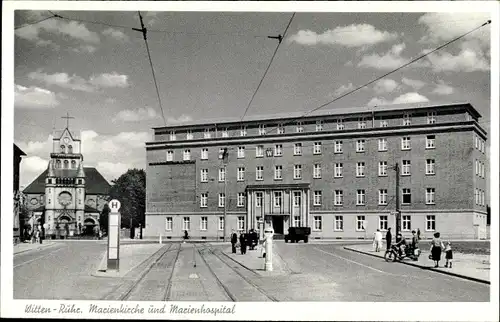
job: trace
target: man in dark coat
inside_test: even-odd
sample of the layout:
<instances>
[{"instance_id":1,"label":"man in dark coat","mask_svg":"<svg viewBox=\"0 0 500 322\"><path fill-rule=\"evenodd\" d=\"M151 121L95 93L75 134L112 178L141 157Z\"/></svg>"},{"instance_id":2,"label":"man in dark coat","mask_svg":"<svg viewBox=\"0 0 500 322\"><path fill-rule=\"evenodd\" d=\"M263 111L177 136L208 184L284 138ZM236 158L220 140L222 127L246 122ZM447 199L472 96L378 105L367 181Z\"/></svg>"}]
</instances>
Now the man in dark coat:
<instances>
[{"instance_id":1,"label":"man in dark coat","mask_svg":"<svg viewBox=\"0 0 500 322\"><path fill-rule=\"evenodd\" d=\"M391 247L392 239L391 228L389 227L387 232L386 235L386 239L387 249L388 251Z\"/></svg>"},{"instance_id":2,"label":"man in dark coat","mask_svg":"<svg viewBox=\"0 0 500 322\"><path fill-rule=\"evenodd\" d=\"M246 237L244 233L241 233L240 236L240 242L241 254L246 254L246 246L247 248L246 241Z\"/></svg>"},{"instance_id":3,"label":"man in dark coat","mask_svg":"<svg viewBox=\"0 0 500 322\"><path fill-rule=\"evenodd\" d=\"M238 241L238 238L236 233L234 231L231 237L232 253L236 253L236 245Z\"/></svg>"}]
</instances>

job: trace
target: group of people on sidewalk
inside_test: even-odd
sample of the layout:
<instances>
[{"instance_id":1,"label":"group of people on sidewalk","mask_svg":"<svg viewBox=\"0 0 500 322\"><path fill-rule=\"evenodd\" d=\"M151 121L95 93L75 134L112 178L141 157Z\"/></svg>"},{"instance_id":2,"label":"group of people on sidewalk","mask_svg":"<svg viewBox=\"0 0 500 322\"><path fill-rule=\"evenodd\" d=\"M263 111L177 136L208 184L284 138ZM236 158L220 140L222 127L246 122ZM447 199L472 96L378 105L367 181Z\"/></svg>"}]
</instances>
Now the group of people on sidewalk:
<instances>
[{"instance_id":1,"label":"group of people on sidewalk","mask_svg":"<svg viewBox=\"0 0 500 322\"><path fill-rule=\"evenodd\" d=\"M241 232L239 237L239 241L241 253L242 255L246 254L247 246L251 249L253 249L258 242L258 236L257 232L253 229L252 228L248 234ZM238 242L238 237L234 230L231 236L232 253L236 253L237 244Z\"/></svg>"},{"instance_id":2,"label":"group of people on sidewalk","mask_svg":"<svg viewBox=\"0 0 500 322\"><path fill-rule=\"evenodd\" d=\"M443 251L445 255L446 262L444 267L448 268L452 268L453 251L452 250L450 241L446 242L446 247L440 236L440 232L435 232L431 244L429 259L434 260L435 268L439 267L439 263ZM382 249L383 241L382 233L379 228L374 234L373 244L375 251L378 252ZM404 254L407 247L406 240L399 232L396 237L396 242L395 246ZM413 230L412 235L411 248L415 249L419 248L419 241L421 240L420 233L420 229L417 229L417 231ZM389 227L386 234L386 249L387 251L391 249L392 241L392 237L391 228Z\"/></svg>"}]
</instances>

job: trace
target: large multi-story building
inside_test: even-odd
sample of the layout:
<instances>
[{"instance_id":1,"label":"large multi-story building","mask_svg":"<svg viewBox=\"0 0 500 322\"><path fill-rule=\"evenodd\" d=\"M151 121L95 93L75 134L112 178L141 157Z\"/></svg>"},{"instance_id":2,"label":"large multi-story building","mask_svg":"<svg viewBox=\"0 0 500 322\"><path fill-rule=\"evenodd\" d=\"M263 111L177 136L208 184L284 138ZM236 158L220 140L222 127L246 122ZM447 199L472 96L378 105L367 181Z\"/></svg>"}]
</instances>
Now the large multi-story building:
<instances>
[{"instance_id":1,"label":"large multi-story building","mask_svg":"<svg viewBox=\"0 0 500 322\"><path fill-rule=\"evenodd\" d=\"M396 193L396 168L399 172L399 192L402 231L407 233L418 227L425 238L438 231L447 238L483 238L486 233L486 169L488 161L485 152L486 133L477 122L481 115L468 103L439 104L419 103L411 104L317 111L306 116L298 113L249 117L243 123L236 119L196 122L154 129L154 141L146 143L147 161L146 236L180 237L186 229L190 236L209 239L222 237L226 223L226 235L234 230L243 231L259 227L259 221L271 226L277 234L286 233L289 226L311 226L311 238L370 238L376 229L384 230L395 225Z\"/></svg>"}]
</instances>

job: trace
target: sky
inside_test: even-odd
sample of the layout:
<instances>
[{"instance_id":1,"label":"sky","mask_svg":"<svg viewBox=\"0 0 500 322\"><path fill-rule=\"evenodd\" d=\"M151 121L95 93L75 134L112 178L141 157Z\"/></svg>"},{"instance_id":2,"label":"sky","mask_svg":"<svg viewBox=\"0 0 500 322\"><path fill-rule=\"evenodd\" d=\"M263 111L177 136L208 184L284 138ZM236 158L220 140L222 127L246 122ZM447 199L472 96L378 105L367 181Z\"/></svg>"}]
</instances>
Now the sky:
<instances>
[{"instance_id":1,"label":"sky","mask_svg":"<svg viewBox=\"0 0 500 322\"><path fill-rule=\"evenodd\" d=\"M137 11L54 11L67 19L53 18L15 30L15 74L14 141L27 155L21 163L21 186L26 186L48 166L53 129L60 130L66 126L65 113L76 118L69 121L69 128L82 138L84 165L96 167L110 181L132 168L145 168L145 142L151 141L152 127L164 125L155 89L145 44L141 34L130 28L140 28ZM304 111L309 111L398 67L416 57L486 22L491 17L484 13L312 13L300 12L295 15L267 74L246 115ZM177 122L222 117L241 117L260 81L278 43L266 37L283 34L292 13L268 12L144 12L142 12L148 32L148 41L166 121L170 126ZM490 133L490 26L485 26L466 37L413 64L327 106L327 108L419 102L470 102L482 115L480 125ZM48 11L16 11L15 27L52 16ZM121 28L79 21L85 20L129 27Z\"/></svg>"}]
</instances>

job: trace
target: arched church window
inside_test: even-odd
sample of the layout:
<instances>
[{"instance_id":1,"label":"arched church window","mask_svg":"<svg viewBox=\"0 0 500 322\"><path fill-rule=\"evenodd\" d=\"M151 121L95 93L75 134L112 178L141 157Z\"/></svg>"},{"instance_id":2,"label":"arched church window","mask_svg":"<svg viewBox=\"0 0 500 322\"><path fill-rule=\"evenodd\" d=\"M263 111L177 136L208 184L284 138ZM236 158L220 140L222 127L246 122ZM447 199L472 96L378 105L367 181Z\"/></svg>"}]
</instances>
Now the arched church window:
<instances>
[{"instance_id":1,"label":"arched church window","mask_svg":"<svg viewBox=\"0 0 500 322\"><path fill-rule=\"evenodd\" d=\"M69 164L68 160L64 160L64 169L68 169L69 168Z\"/></svg>"},{"instance_id":2,"label":"arched church window","mask_svg":"<svg viewBox=\"0 0 500 322\"><path fill-rule=\"evenodd\" d=\"M73 153L72 145L69 145L68 148L68 153L71 154Z\"/></svg>"},{"instance_id":3,"label":"arched church window","mask_svg":"<svg viewBox=\"0 0 500 322\"><path fill-rule=\"evenodd\" d=\"M76 168L76 161L72 160L71 163L71 168L74 169Z\"/></svg>"},{"instance_id":4,"label":"arched church window","mask_svg":"<svg viewBox=\"0 0 500 322\"><path fill-rule=\"evenodd\" d=\"M63 145L60 146L61 152L61 153L65 153L65 146Z\"/></svg>"},{"instance_id":5,"label":"arched church window","mask_svg":"<svg viewBox=\"0 0 500 322\"><path fill-rule=\"evenodd\" d=\"M56 168L61 168L61 160L57 160L56 163Z\"/></svg>"}]
</instances>

